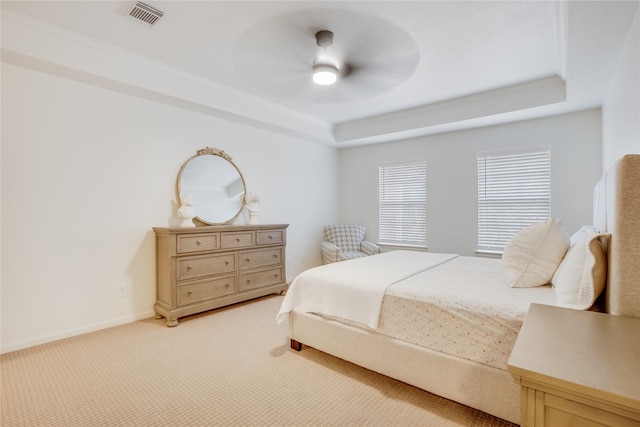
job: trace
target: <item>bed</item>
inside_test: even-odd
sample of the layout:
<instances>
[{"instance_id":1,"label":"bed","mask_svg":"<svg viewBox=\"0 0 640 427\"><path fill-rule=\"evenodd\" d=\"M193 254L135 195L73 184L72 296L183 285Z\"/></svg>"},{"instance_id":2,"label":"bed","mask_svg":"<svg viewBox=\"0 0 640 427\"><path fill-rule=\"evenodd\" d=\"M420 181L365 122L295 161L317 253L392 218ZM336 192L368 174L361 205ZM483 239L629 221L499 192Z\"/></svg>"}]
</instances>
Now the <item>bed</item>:
<instances>
[{"instance_id":1,"label":"bed","mask_svg":"<svg viewBox=\"0 0 640 427\"><path fill-rule=\"evenodd\" d=\"M298 276L290 286L277 317L278 321L288 320L291 347L299 351L303 344L441 396L515 423L520 423L520 388L506 368L506 363L530 304L536 303L602 311L614 315L640 316L640 220L640 155L626 155L613 165L594 188L594 224L583 228L591 233L589 239L582 238L582 229L566 240L566 248L557 250L555 265L549 281L555 285L523 283L531 269L526 274L521 271L516 278L510 269L515 250L508 245L502 260L488 258L406 251L395 251L307 270ZM582 283L589 283L588 291L566 291L566 278L580 270ZM561 230L560 221L550 220L537 235L550 235L549 229ZM565 240L559 230L545 253L549 254ZM580 262L593 262L576 269L575 259L582 257Z\"/></svg>"}]
</instances>

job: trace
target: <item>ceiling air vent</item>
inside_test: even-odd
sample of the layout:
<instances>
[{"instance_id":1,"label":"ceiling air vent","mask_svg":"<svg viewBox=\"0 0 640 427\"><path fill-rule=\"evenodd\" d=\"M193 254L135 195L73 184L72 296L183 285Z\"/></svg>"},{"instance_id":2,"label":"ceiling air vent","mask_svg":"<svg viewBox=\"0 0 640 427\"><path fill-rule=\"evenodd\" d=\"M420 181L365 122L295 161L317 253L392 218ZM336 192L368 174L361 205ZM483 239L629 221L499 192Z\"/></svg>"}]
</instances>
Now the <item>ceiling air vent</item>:
<instances>
[{"instance_id":1,"label":"ceiling air vent","mask_svg":"<svg viewBox=\"0 0 640 427\"><path fill-rule=\"evenodd\" d=\"M135 19L143 22L152 27L165 13L149 5L142 2L137 2L129 12L129 16Z\"/></svg>"}]
</instances>

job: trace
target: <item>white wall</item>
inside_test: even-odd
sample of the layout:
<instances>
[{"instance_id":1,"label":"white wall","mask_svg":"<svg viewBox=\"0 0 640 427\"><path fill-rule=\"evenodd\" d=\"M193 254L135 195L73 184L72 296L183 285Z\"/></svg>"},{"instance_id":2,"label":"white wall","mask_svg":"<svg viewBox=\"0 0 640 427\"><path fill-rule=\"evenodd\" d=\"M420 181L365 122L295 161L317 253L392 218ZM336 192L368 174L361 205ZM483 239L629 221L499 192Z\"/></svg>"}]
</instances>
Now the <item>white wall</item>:
<instances>
[{"instance_id":1,"label":"white wall","mask_svg":"<svg viewBox=\"0 0 640 427\"><path fill-rule=\"evenodd\" d=\"M615 71L611 81L603 107L603 168L608 169L610 165L625 154L634 153L640 153L640 8L638 8Z\"/></svg>"},{"instance_id":2,"label":"white wall","mask_svg":"<svg viewBox=\"0 0 640 427\"><path fill-rule=\"evenodd\" d=\"M601 174L601 116L599 108L579 113L437 135L392 143L364 146L341 150L339 163L340 183L340 221L366 224L368 238L377 242L377 211L378 167L380 163L418 159L427 159L428 237L429 250L435 252L449 252L472 255L477 246L477 153L481 151L547 145L551 147L552 169L552 217L562 217L566 229L572 233L583 225L592 224L592 200L593 188Z\"/></svg>"},{"instance_id":3,"label":"white wall","mask_svg":"<svg viewBox=\"0 0 640 427\"><path fill-rule=\"evenodd\" d=\"M209 116L67 79L2 63L2 99L1 350L5 352L84 332L152 316L155 299L155 240L152 227L169 225L176 208L175 180L183 162L201 148L210 146L225 150L243 172L248 187L261 196L261 223L288 223L287 275L290 279L305 269L319 264L318 244L323 224L337 220L337 153L335 149L291 138ZM116 285L122 282L129 283L129 296L116 297Z\"/></svg>"}]
</instances>

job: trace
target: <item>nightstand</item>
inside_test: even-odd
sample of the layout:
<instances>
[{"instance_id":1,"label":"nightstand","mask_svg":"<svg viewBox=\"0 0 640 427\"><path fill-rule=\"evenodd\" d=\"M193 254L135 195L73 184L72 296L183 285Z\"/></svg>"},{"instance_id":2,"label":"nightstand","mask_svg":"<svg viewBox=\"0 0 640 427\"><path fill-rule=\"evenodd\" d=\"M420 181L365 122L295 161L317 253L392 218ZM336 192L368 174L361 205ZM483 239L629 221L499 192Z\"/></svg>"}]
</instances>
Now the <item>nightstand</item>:
<instances>
[{"instance_id":1,"label":"nightstand","mask_svg":"<svg viewBox=\"0 0 640 427\"><path fill-rule=\"evenodd\" d=\"M521 425L530 427L537 426L640 426L640 319L536 304L532 304L526 318L508 362L508 370L521 386Z\"/></svg>"}]
</instances>

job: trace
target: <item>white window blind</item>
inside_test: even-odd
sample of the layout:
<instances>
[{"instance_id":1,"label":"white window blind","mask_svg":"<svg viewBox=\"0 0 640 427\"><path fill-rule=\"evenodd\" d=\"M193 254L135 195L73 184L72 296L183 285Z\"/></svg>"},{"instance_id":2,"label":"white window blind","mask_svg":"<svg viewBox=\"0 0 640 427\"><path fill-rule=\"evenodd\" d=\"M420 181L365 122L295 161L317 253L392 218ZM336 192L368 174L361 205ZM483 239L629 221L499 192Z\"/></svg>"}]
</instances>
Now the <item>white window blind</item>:
<instances>
[{"instance_id":1,"label":"white window blind","mask_svg":"<svg viewBox=\"0 0 640 427\"><path fill-rule=\"evenodd\" d=\"M426 247L426 160L407 163L379 165L379 243L389 244Z\"/></svg>"},{"instance_id":2,"label":"white window blind","mask_svg":"<svg viewBox=\"0 0 640 427\"><path fill-rule=\"evenodd\" d=\"M550 176L550 149L544 148L514 154L503 152L482 153L478 155L478 252L501 252L513 235L527 226L550 218L551 181Z\"/></svg>"}]
</instances>

